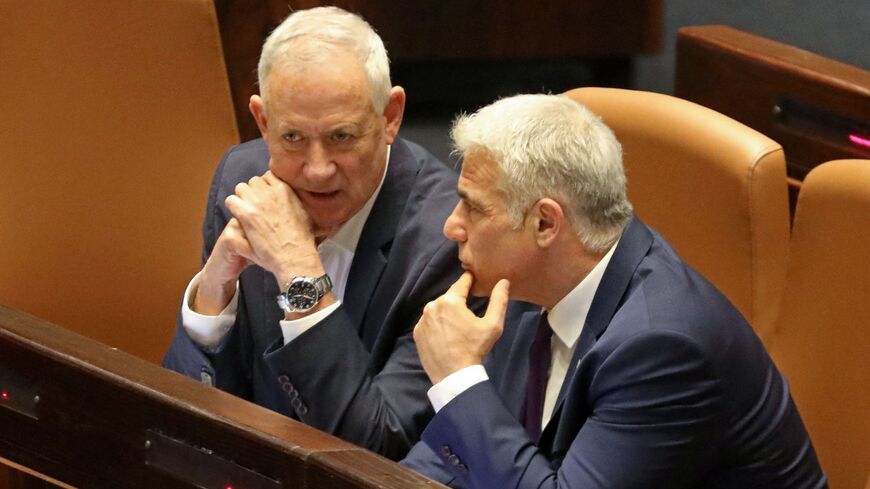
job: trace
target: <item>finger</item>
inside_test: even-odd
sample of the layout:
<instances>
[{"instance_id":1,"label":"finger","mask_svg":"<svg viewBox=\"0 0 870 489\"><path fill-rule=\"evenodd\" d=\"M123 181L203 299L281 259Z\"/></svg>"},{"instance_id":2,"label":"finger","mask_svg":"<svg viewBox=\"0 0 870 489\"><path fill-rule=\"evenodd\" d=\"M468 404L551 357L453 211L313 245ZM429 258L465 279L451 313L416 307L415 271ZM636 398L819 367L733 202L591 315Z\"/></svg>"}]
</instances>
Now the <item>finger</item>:
<instances>
[{"instance_id":1,"label":"finger","mask_svg":"<svg viewBox=\"0 0 870 489\"><path fill-rule=\"evenodd\" d=\"M252 247L247 239L243 235L239 235L233 241L233 246L232 250L235 254L244 258L250 262L256 263L256 255Z\"/></svg>"},{"instance_id":2,"label":"finger","mask_svg":"<svg viewBox=\"0 0 870 489\"><path fill-rule=\"evenodd\" d=\"M241 225L237 219L233 217L227 223L225 227L226 228L230 229L234 229L238 231L243 233L243 229L242 229Z\"/></svg>"},{"instance_id":3,"label":"finger","mask_svg":"<svg viewBox=\"0 0 870 489\"><path fill-rule=\"evenodd\" d=\"M221 235L221 239L225 239L230 251L235 255L240 256L252 262L254 262L255 254L240 223L237 219L234 218L229 221Z\"/></svg>"},{"instance_id":4,"label":"finger","mask_svg":"<svg viewBox=\"0 0 870 489\"><path fill-rule=\"evenodd\" d=\"M227 208L243 227L247 219L252 215L256 214L257 210L252 204L235 195L230 195L224 200Z\"/></svg>"},{"instance_id":5,"label":"finger","mask_svg":"<svg viewBox=\"0 0 870 489\"><path fill-rule=\"evenodd\" d=\"M412 334L415 344L419 344L422 340L424 334L423 329L422 322L422 318L415 326L413 330Z\"/></svg>"},{"instance_id":6,"label":"finger","mask_svg":"<svg viewBox=\"0 0 870 489\"><path fill-rule=\"evenodd\" d=\"M284 182L281 180L268 169L262 176L264 182L270 185L275 185ZM271 167L271 162L270 165Z\"/></svg>"},{"instance_id":7,"label":"finger","mask_svg":"<svg viewBox=\"0 0 870 489\"><path fill-rule=\"evenodd\" d=\"M244 198L244 196L250 189L250 188L247 182L242 182L237 184L234 188L234 195Z\"/></svg>"},{"instance_id":8,"label":"finger","mask_svg":"<svg viewBox=\"0 0 870 489\"><path fill-rule=\"evenodd\" d=\"M230 232L234 234L239 236L247 241L247 237L243 229L240 222L235 218L231 218L228 222L225 228L224 232Z\"/></svg>"},{"instance_id":9,"label":"finger","mask_svg":"<svg viewBox=\"0 0 870 489\"><path fill-rule=\"evenodd\" d=\"M501 279L494 287L484 316L486 319L494 321L497 324L502 324L504 321L506 310L508 306L510 283L508 279Z\"/></svg>"},{"instance_id":10,"label":"finger","mask_svg":"<svg viewBox=\"0 0 870 489\"><path fill-rule=\"evenodd\" d=\"M289 187L289 184L280 178L269 170L268 170L261 176L261 180L265 183L270 186L285 187Z\"/></svg>"},{"instance_id":11,"label":"finger","mask_svg":"<svg viewBox=\"0 0 870 489\"><path fill-rule=\"evenodd\" d=\"M447 290L446 294L454 294L466 299L469 293L472 284L474 279L472 273L467 271L462 274L462 276Z\"/></svg>"},{"instance_id":12,"label":"finger","mask_svg":"<svg viewBox=\"0 0 870 489\"><path fill-rule=\"evenodd\" d=\"M301 207L301 202L292 187L286 182L275 175L269 170L262 175L262 181L268 185L273 187L282 188L285 192L290 202L297 207Z\"/></svg>"},{"instance_id":13,"label":"finger","mask_svg":"<svg viewBox=\"0 0 870 489\"><path fill-rule=\"evenodd\" d=\"M261 188L267 186L267 183L262 176L254 176L249 179L248 183L251 187L256 188Z\"/></svg>"},{"instance_id":14,"label":"finger","mask_svg":"<svg viewBox=\"0 0 870 489\"><path fill-rule=\"evenodd\" d=\"M231 214L236 215L236 210L238 210L241 202L241 198L234 194L229 196L225 200L225 204L227 208ZM239 187L237 184L236 189L237 193Z\"/></svg>"}]
</instances>

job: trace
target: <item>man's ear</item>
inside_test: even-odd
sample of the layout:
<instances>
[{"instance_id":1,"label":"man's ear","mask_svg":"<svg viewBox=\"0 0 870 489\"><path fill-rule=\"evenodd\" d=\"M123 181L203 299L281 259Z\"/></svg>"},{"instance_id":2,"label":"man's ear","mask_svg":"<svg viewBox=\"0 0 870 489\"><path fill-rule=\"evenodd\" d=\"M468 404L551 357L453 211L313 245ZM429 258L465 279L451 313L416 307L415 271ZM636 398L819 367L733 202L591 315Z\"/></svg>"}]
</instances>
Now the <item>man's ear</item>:
<instances>
[{"instance_id":1,"label":"man's ear","mask_svg":"<svg viewBox=\"0 0 870 489\"><path fill-rule=\"evenodd\" d=\"M392 144L399 131L403 118L406 99L405 91L402 87L396 86L391 88L389 99L384 111L384 116L386 120L386 124L385 131L387 144Z\"/></svg>"},{"instance_id":2,"label":"man's ear","mask_svg":"<svg viewBox=\"0 0 870 489\"><path fill-rule=\"evenodd\" d=\"M564 210L558 202L550 198L542 198L535 203L530 211L533 227L532 231L535 233L535 238L538 245L543 248L550 247L564 229L569 229Z\"/></svg>"},{"instance_id":3,"label":"man's ear","mask_svg":"<svg viewBox=\"0 0 870 489\"><path fill-rule=\"evenodd\" d=\"M249 109L254 118L265 141L268 143L268 127L264 101L260 96L255 94L251 96L249 103Z\"/></svg>"}]
</instances>

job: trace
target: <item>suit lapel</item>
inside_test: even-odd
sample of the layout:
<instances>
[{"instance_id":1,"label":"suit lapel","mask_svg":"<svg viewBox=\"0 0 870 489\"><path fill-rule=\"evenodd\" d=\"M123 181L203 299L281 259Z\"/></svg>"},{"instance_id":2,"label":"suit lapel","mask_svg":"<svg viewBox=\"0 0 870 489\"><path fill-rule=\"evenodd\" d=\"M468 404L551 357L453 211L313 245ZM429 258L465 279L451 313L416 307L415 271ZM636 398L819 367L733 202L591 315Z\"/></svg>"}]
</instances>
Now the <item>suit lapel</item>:
<instances>
[{"instance_id":1,"label":"suit lapel","mask_svg":"<svg viewBox=\"0 0 870 489\"><path fill-rule=\"evenodd\" d=\"M392 243L397 231L397 227L420 167L407 145L397 138L391 147L387 174L361 234L349 273L343 304L352 321L360 326L359 334L369 348L373 345L381 326L381 318L366 318L366 313L374 295L387 263Z\"/></svg>"},{"instance_id":2,"label":"suit lapel","mask_svg":"<svg viewBox=\"0 0 870 489\"><path fill-rule=\"evenodd\" d=\"M627 226L607 267L594 297L571 361L572 368L567 372L565 380L562 385L550 423L544 429L539 445L545 447L555 455L562 449L567 450L586 418L579 417L574 409L565 409L564 404L571 401L570 391L575 387L577 368L580 362L604 332L621 304L635 271L643 258L647 255L653 240L652 234L637 218L633 218Z\"/></svg>"},{"instance_id":3,"label":"suit lapel","mask_svg":"<svg viewBox=\"0 0 870 489\"><path fill-rule=\"evenodd\" d=\"M380 245L385 244L372 242L367 246L358 246L356 250L346 286L343 304L353 323L362 326L362 320L375 288L382 274L387 262L388 251L384 251Z\"/></svg>"}]
</instances>

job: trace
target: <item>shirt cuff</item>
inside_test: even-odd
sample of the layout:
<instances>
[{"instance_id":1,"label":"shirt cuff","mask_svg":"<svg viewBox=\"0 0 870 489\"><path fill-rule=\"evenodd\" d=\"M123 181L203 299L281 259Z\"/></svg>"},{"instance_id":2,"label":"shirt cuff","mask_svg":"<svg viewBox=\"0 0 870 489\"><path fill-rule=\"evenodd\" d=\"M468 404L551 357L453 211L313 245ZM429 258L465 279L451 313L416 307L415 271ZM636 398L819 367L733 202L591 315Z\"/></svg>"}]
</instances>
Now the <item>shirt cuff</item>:
<instances>
[{"instance_id":1,"label":"shirt cuff","mask_svg":"<svg viewBox=\"0 0 870 489\"><path fill-rule=\"evenodd\" d=\"M228 304L218 316L210 316L197 313L191 309L191 305L199 286L201 272L195 275L186 289L182 303L181 313L183 326L193 341L206 350L213 350L218 347L235 322L238 307L239 293L239 285L237 280L234 295Z\"/></svg>"},{"instance_id":2,"label":"shirt cuff","mask_svg":"<svg viewBox=\"0 0 870 489\"><path fill-rule=\"evenodd\" d=\"M288 344L300 335L317 324L328 316L340 306L340 301L336 301L335 303L321 310L299 319L291 320L281 320L280 325L284 340L284 345Z\"/></svg>"},{"instance_id":3,"label":"shirt cuff","mask_svg":"<svg viewBox=\"0 0 870 489\"><path fill-rule=\"evenodd\" d=\"M478 383L488 380L489 378L483 365L473 365L457 371L449 375L440 382L434 385L428 390L427 394L432 405L436 413L447 404L466 390Z\"/></svg>"}]
</instances>

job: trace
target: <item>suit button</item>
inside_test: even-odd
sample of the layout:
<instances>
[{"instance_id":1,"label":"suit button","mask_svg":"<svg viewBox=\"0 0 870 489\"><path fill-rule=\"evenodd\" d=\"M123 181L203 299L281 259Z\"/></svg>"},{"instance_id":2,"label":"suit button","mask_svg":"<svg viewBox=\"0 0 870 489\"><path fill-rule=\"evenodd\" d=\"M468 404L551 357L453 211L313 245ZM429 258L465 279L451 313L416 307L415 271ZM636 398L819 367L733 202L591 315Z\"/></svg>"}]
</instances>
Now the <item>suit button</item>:
<instances>
[{"instance_id":1,"label":"suit button","mask_svg":"<svg viewBox=\"0 0 870 489\"><path fill-rule=\"evenodd\" d=\"M456 467L461 473L467 473L468 471L468 470L467 466L463 463L459 463Z\"/></svg>"},{"instance_id":2,"label":"suit button","mask_svg":"<svg viewBox=\"0 0 870 489\"><path fill-rule=\"evenodd\" d=\"M298 414L303 416L307 414L308 410L307 406L300 400L297 396L291 400L291 406Z\"/></svg>"},{"instance_id":3,"label":"suit button","mask_svg":"<svg viewBox=\"0 0 870 489\"><path fill-rule=\"evenodd\" d=\"M299 415L303 415L307 414L308 410L307 406L300 400L298 396L291 400L291 406Z\"/></svg>"},{"instance_id":4,"label":"suit button","mask_svg":"<svg viewBox=\"0 0 870 489\"><path fill-rule=\"evenodd\" d=\"M290 382L285 382L281 384L282 389L287 393L289 394L295 392L294 387Z\"/></svg>"},{"instance_id":5,"label":"suit button","mask_svg":"<svg viewBox=\"0 0 870 489\"><path fill-rule=\"evenodd\" d=\"M289 382L289 378L287 375L283 374L279 376L278 375L278 379L279 383L285 383Z\"/></svg>"},{"instance_id":6,"label":"suit button","mask_svg":"<svg viewBox=\"0 0 870 489\"><path fill-rule=\"evenodd\" d=\"M212 386L214 385L212 376L208 371L204 370L202 371L201 372L201 381L202 383L207 385Z\"/></svg>"},{"instance_id":7,"label":"suit button","mask_svg":"<svg viewBox=\"0 0 870 489\"><path fill-rule=\"evenodd\" d=\"M455 454L451 454L448 458L448 462L453 465L458 467L461 463L460 458Z\"/></svg>"},{"instance_id":8,"label":"suit button","mask_svg":"<svg viewBox=\"0 0 870 489\"><path fill-rule=\"evenodd\" d=\"M441 453L445 458L450 456L452 453L452 451L449 446L445 445L441 447Z\"/></svg>"}]
</instances>

